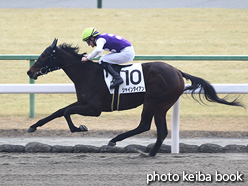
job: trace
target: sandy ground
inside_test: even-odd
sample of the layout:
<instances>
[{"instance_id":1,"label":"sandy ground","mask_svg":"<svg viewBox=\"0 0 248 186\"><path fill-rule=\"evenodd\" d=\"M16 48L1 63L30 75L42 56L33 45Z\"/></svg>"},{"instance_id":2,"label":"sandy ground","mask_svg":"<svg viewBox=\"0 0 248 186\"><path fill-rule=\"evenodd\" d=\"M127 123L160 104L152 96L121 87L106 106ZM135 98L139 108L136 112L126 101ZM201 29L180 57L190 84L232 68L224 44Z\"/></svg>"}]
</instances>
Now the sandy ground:
<instances>
[{"instance_id":1,"label":"sandy ground","mask_svg":"<svg viewBox=\"0 0 248 186\"><path fill-rule=\"evenodd\" d=\"M182 185L192 185L192 183L199 185L247 185L248 173L247 164L248 158L248 154L232 154L228 153L222 154L159 154L155 157L147 157L143 154L112 154L108 153L104 154L31 154L4 154L3 152L0 156L0 174L1 180L0 185L26 185L62 185L111 185L146 185L151 180L150 185L161 185L165 184ZM225 182L217 182L222 178L227 180L229 178L233 181ZM216 176L216 172L221 175Z\"/></svg>"}]
</instances>

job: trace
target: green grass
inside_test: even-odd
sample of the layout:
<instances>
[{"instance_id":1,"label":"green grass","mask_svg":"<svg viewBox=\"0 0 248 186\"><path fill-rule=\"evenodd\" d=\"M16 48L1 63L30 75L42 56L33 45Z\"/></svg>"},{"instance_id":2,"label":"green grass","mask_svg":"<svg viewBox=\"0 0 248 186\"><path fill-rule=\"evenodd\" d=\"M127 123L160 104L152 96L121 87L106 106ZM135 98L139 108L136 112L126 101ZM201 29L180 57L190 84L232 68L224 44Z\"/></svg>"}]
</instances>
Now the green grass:
<instances>
[{"instance_id":1,"label":"green grass","mask_svg":"<svg viewBox=\"0 0 248 186\"><path fill-rule=\"evenodd\" d=\"M118 34L130 40L133 44L137 55L247 55L248 47L248 10L240 9L117 9L1 9L0 24L0 39L1 43L0 48L1 54L40 54L46 47L50 45L54 38L59 38L59 44L65 42L80 46L80 52L91 52L92 48L81 41L81 32L87 27L95 26L100 32L108 32ZM185 130L212 130L217 129L228 130L247 130L247 124L248 118L247 113L244 109L225 106L211 103L207 106L201 105L184 95L181 100L180 114L181 118L181 128ZM167 62L183 71L207 80L212 83L248 83L248 61L168 61ZM25 127L38 119L28 119L29 111L29 95L1 95L0 114L1 120L16 122L18 127L18 120L22 121L19 127ZM29 61L0 61L0 83L29 83L29 79L26 73L29 67ZM75 95L56 95L36 95L36 114L37 118L43 117L62 107L76 101ZM75 120L84 123L103 122L113 123L117 122L124 123L128 120L138 124L142 107L130 111L103 113L100 119L84 117L75 117ZM61 69L39 78L35 83L71 83L69 79ZM241 100L248 106L248 96L244 95ZM0 128L7 128L12 126L6 126L6 122L1 122ZM228 122L236 125L228 127ZM102 126L96 125L91 125L96 128ZM170 120L171 110L168 115ZM107 126L112 129L113 125ZM224 129L219 126L226 126ZM23 125L23 121L28 122ZM125 129L125 124L121 125Z\"/></svg>"}]
</instances>

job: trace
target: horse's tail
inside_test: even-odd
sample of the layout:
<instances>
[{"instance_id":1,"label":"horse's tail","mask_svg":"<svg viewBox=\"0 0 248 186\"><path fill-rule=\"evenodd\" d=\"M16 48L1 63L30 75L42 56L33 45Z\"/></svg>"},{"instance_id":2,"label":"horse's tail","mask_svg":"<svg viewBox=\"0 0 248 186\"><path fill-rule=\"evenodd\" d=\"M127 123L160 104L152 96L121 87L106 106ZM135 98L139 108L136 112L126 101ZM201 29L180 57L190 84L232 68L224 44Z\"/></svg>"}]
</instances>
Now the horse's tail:
<instances>
[{"instance_id":1,"label":"horse's tail","mask_svg":"<svg viewBox=\"0 0 248 186\"><path fill-rule=\"evenodd\" d=\"M213 86L208 82L201 78L190 75L186 73L180 71L183 77L191 81L191 85L186 87L185 87L184 91L192 91L191 94L192 97L197 101L195 98L194 94L197 89L199 89L199 98L202 103L203 103L202 99L201 98L201 94L204 94L205 99L210 102L216 102L222 104L235 106L239 106L244 107L237 99L237 98L230 102L228 101L224 98L223 99L219 98Z\"/></svg>"}]
</instances>

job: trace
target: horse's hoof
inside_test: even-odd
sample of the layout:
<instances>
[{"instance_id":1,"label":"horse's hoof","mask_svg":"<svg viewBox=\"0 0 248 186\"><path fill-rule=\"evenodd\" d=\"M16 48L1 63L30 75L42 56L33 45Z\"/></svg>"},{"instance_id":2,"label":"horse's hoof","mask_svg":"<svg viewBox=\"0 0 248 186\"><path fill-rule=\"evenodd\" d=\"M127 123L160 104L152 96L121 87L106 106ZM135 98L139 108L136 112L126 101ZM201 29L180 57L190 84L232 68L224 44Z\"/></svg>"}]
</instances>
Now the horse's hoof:
<instances>
[{"instance_id":1,"label":"horse's hoof","mask_svg":"<svg viewBox=\"0 0 248 186\"><path fill-rule=\"evenodd\" d=\"M84 125L80 125L80 127L78 127L82 130L80 131L88 131L89 129Z\"/></svg>"},{"instance_id":2,"label":"horse's hoof","mask_svg":"<svg viewBox=\"0 0 248 186\"><path fill-rule=\"evenodd\" d=\"M38 129L34 128L30 127L27 131L29 133L31 133L37 130Z\"/></svg>"},{"instance_id":3,"label":"horse's hoof","mask_svg":"<svg viewBox=\"0 0 248 186\"><path fill-rule=\"evenodd\" d=\"M151 157L155 157L156 153L150 152L149 155Z\"/></svg>"},{"instance_id":4,"label":"horse's hoof","mask_svg":"<svg viewBox=\"0 0 248 186\"><path fill-rule=\"evenodd\" d=\"M108 144L108 147L113 147L117 144L115 142L111 142L111 140Z\"/></svg>"}]
</instances>

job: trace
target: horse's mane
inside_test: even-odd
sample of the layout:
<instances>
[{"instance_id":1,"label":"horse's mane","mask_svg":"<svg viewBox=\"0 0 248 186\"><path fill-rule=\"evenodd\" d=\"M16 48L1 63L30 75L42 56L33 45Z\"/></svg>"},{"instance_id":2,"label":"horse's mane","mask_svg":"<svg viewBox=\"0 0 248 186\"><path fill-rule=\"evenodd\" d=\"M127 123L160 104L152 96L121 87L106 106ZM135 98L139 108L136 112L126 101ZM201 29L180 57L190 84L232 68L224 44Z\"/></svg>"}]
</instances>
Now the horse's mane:
<instances>
[{"instance_id":1,"label":"horse's mane","mask_svg":"<svg viewBox=\"0 0 248 186\"><path fill-rule=\"evenodd\" d=\"M80 48L78 47L80 46L77 46L73 47L72 44L62 43L64 44L59 45L59 48L64 50L75 56L81 60L82 57L88 53L86 53L79 54L79 52L78 54ZM98 66L100 66L101 65L92 61L93 60L88 60L87 63L83 63L87 65L89 64L92 65L92 64L98 67L98 68L102 68Z\"/></svg>"},{"instance_id":2,"label":"horse's mane","mask_svg":"<svg viewBox=\"0 0 248 186\"><path fill-rule=\"evenodd\" d=\"M60 48L67 51L68 52L75 56L79 58L82 58L84 54L85 54L87 53L79 54L78 53L80 48L78 47L80 46L77 46L73 47L72 44L62 43L64 44L59 45Z\"/></svg>"}]
</instances>

